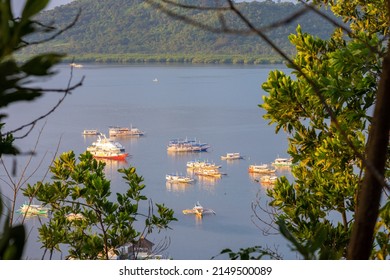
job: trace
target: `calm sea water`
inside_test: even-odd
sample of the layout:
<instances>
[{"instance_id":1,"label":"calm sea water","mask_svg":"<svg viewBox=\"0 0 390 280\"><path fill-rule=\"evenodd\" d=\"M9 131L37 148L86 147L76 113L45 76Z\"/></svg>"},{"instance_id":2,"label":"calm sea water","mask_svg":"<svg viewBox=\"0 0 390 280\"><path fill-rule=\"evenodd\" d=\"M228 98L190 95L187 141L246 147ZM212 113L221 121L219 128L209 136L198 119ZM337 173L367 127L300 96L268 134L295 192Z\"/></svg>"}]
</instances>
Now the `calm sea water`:
<instances>
[{"instance_id":1,"label":"calm sea water","mask_svg":"<svg viewBox=\"0 0 390 280\"><path fill-rule=\"evenodd\" d=\"M261 85L267 78L269 71L284 66L203 66L169 65L85 65L81 68L73 70L72 82L75 83L85 76L84 84L67 97L58 109L45 120L38 123L28 137L17 141L18 148L26 152L32 150L38 139L36 155L23 175L23 171L28 157L19 157L17 163L18 178L32 174L28 181L32 183L43 179L51 158L57 153L72 150L77 154L83 153L95 137L85 137L81 134L84 129L95 129L108 134L108 127L113 125L138 127L147 133L144 137L119 140L131 155L126 162L107 162L106 173L111 180L113 193L125 191L126 187L116 169L126 166L136 166L138 174L144 177L146 186L145 195L157 203L163 203L174 210L178 221L171 224L172 229L147 237L156 244L166 238L170 239L170 245L164 254L176 259L197 259L206 260L218 255L225 248L238 249L258 245L278 250L287 259L294 258L283 238L277 235L264 236L258 226L267 227L254 218L252 204L260 198L262 206L266 204L265 188L246 172L250 164L270 163L278 156L286 156L287 141L285 134L276 135L272 126L262 119L263 111L257 106L263 101ZM165 184L166 173L186 173L186 161L200 158L209 160L221 165L225 176L218 180L197 179L193 184L185 186ZM22 104L8 108L7 131L46 113L59 99L59 93L53 93L36 102ZM166 147L171 138L197 138L211 145L207 153L182 154L167 154ZM41 258L42 254L36 232L40 221L35 219L26 222L31 231L25 257L31 259ZM42 85L47 88L66 88L71 73L69 65L61 65L58 69L59 74ZM183 209L192 208L196 201L216 212L216 216L207 216L200 220L195 217L182 214ZM245 159L232 162L221 161L220 156L229 152L239 152ZM6 195L12 194L4 181L0 187ZM263 220L270 220L266 213L256 211ZM5 170L1 167L0 175L6 182ZM5 158L6 165L11 166L11 158ZM290 177L289 170L278 173ZM20 194L18 203L23 203L24 199ZM216 257L226 259L226 255Z\"/></svg>"}]
</instances>

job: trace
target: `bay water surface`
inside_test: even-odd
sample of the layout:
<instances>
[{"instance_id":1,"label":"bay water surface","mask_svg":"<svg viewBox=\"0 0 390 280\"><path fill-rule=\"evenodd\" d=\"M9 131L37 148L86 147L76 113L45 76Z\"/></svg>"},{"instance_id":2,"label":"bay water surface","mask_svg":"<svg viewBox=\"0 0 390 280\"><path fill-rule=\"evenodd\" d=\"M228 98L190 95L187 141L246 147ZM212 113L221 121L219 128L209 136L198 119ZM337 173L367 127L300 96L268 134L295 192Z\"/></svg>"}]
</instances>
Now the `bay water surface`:
<instances>
[{"instance_id":1,"label":"bay water surface","mask_svg":"<svg viewBox=\"0 0 390 280\"><path fill-rule=\"evenodd\" d=\"M281 65L249 66L209 65L205 66L187 65L111 65L92 64L71 70L69 65L59 65L56 76L41 84L46 88L65 88L72 75L72 85L85 76L84 84L72 92L48 118L37 123L29 136L15 141L16 145L24 152L32 151L37 144L36 153L25 172L23 171L30 157L22 156L17 159L17 177L12 177L16 182L21 177L32 183L51 178L46 172L53 156L72 149L77 155L84 152L97 137L81 135L84 129L96 129L108 135L109 126L134 126L146 132L145 136L137 138L123 138L117 139L131 155L125 162L107 161L106 174L110 180L113 194L126 191L126 185L116 170L122 167L135 166L138 174L144 176L145 195L155 203L163 203L174 210L178 221L171 224L172 229L148 236L149 240L156 244L170 239L169 247L162 253L169 258L180 260L207 260L213 257L227 259L227 255L219 255L222 249L229 248L236 252L241 248L260 246L271 248L288 260L295 257L281 235L264 235L260 228L268 228L254 214L267 221L271 220L267 213L253 210L253 204L260 199L260 204L265 206L267 201L266 190L248 171L249 164L271 163L277 156L286 157L287 141L285 133L275 134L275 128L262 118L264 111L258 107L265 92L260 88L271 70L285 68ZM37 101L24 103L8 108L5 131L13 129L43 115L58 102L62 94L53 92ZM186 162L194 159L205 159L220 165L224 176L217 180L195 177L195 182L185 186L165 183L165 175L169 173L187 174ZM167 146L170 139L186 137L208 143L211 147L206 153L167 154ZM29 239L25 255L25 259L41 259L43 252L37 239L37 231L40 221L36 219L26 221L29 231ZM191 208L198 201L206 208L212 208L217 214L200 218L182 213L183 209ZM5 196L11 196L12 192L5 182L9 181L2 166L0 173L2 179L1 190ZM228 162L220 159L221 155L238 151L245 159ZM6 156L3 163L10 169L14 160ZM291 179L290 170L279 170L277 175L284 175ZM19 194L17 207L27 200ZM63 254L58 254L55 258L64 258L67 254L65 249ZM20 136L27 132L23 130L14 135ZM147 211L147 202L142 210Z\"/></svg>"}]
</instances>

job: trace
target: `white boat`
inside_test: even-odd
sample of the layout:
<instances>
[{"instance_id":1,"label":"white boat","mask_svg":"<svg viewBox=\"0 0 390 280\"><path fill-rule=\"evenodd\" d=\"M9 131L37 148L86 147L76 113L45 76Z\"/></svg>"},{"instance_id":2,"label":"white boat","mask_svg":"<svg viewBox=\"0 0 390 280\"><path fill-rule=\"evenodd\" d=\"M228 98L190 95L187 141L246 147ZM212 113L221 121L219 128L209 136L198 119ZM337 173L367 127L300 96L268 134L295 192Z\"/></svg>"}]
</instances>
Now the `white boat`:
<instances>
[{"instance_id":1,"label":"white boat","mask_svg":"<svg viewBox=\"0 0 390 280\"><path fill-rule=\"evenodd\" d=\"M68 221L83 220L86 218L80 213L70 213L66 215L65 216Z\"/></svg>"},{"instance_id":2,"label":"white boat","mask_svg":"<svg viewBox=\"0 0 390 280\"><path fill-rule=\"evenodd\" d=\"M194 214L201 217L206 214L215 214L215 211L211 209L205 208L204 208L198 201L192 209L186 209L182 211L184 215L185 214Z\"/></svg>"},{"instance_id":3,"label":"white boat","mask_svg":"<svg viewBox=\"0 0 390 280\"><path fill-rule=\"evenodd\" d=\"M76 68L81 68L84 66L82 64L72 63L71 62L70 66Z\"/></svg>"},{"instance_id":4,"label":"white boat","mask_svg":"<svg viewBox=\"0 0 390 280\"><path fill-rule=\"evenodd\" d=\"M168 152L205 152L210 146L206 143L202 143L198 141L194 140L182 139L172 139L174 140L170 140L167 149Z\"/></svg>"},{"instance_id":5,"label":"white boat","mask_svg":"<svg viewBox=\"0 0 390 280\"><path fill-rule=\"evenodd\" d=\"M82 134L85 135L98 135L101 134L97 131L99 130L93 129L85 129Z\"/></svg>"},{"instance_id":6,"label":"white boat","mask_svg":"<svg viewBox=\"0 0 390 280\"><path fill-rule=\"evenodd\" d=\"M266 184L272 184L276 183L277 179L277 176L269 176L268 175L260 177L260 182Z\"/></svg>"},{"instance_id":7,"label":"white boat","mask_svg":"<svg viewBox=\"0 0 390 280\"><path fill-rule=\"evenodd\" d=\"M273 161L272 165L280 167L283 166L291 166L292 164L292 159L290 158L278 158L280 157L276 158L274 162Z\"/></svg>"},{"instance_id":8,"label":"white boat","mask_svg":"<svg viewBox=\"0 0 390 280\"><path fill-rule=\"evenodd\" d=\"M222 156L221 157L222 160L231 160L240 159L244 158L239 154L241 153L227 153L226 155Z\"/></svg>"},{"instance_id":9,"label":"white boat","mask_svg":"<svg viewBox=\"0 0 390 280\"><path fill-rule=\"evenodd\" d=\"M192 161L188 161L186 165L188 169L218 169L222 167L219 165L214 164L216 163L211 163L207 161L203 160L194 160Z\"/></svg>"},{"instance_id":10,"label":"white boat","mask_svg":"<svg viewBox=\"0 0 390 280\"><path fill-rule=\"evenodd\" d=\"M192 178L187 176L183 176L175 174L167 174L166 177L166 181L170 183L191 183L195 180Z\"/></svg>"},{"instance_id":11,"label":"white boat","mask_svg":"<svg viewBox=\"0 0 390 280\"><path fill-rule=\"evenodd\" d=\"M260 173L265 174L274 173L277 171L274 169L270 169L267 164L263 164L259 165L250 165L248 169L248 172L251 173Z\"/></svg>"},{"instance_id":12,"label":"white boat","mask_svg":"<svg viewBox=\"0 0 390 280\"><path fill-rule=\"evenodd\" d=\"M204 176L217 177L221 177L223 174L217 169L204 169L200 168L202 169L197 169L195 170L195 174L199 176Z\"/></svg>"},{"instance_id":13,"label":"white boat","mask_svg":"<svg viewBox=\"0 0 390 280\"><path fill-rule=\"evenodd\" d=\"M112 126L110 127L109 128L109 137L116 137L127 136L131 136L135 137L142 136L146 133L137 128L131 126L130 128L126 127Z\"/></svg>"},{"instance_id":14,"label":"white boat","mask_svg":"<svg viewBox=\"0 0 390 280\"><path fill-rule=\"evenodd\" d=\"M20 214L27 215L47 215L49 210L50 209L42 206L43 205L38 205L34 204L24 203L20 208L18 211Z\"/></svg>"},{"instance_id":15,"label":"white boat","mask_svg":"<svg viewBox=\"0 0 390 280\"><path fill-rule=\"evenodd\" d=\"M106 138L105 134L100 134L102 135L98 135L98 137L97 141L92 143L87 149L87 151L91 153L93 157L98 158L106 159L123 160L129 155L125 151L125 149L120 143L112 141L113 140Z\"/></svg>"}]
</instances>

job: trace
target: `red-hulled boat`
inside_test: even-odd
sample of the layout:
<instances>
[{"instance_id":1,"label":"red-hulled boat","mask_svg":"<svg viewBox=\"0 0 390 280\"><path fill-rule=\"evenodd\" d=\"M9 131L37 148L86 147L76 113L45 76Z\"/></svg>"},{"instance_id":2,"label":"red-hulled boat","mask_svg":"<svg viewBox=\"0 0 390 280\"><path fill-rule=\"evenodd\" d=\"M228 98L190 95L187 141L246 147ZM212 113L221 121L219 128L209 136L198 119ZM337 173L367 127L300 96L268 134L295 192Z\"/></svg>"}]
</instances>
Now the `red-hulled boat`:
<instances>
[{"instance_id":1,"label":"red-hulled boat","mask_svg":"<svg viewBox=\"0 0 390 280\"><path fill-rule=\"evenodd\" d=\"M107 139L105 135L103 134L104 135L99 135L97 141L92 143L92 145L87 148L87 151L91 153L95 158L109 159L118 160L125 160L128 155L128 153L126 153L124 148L120 143L112 141L111 139Z\"/></svg>"}]
</instances>

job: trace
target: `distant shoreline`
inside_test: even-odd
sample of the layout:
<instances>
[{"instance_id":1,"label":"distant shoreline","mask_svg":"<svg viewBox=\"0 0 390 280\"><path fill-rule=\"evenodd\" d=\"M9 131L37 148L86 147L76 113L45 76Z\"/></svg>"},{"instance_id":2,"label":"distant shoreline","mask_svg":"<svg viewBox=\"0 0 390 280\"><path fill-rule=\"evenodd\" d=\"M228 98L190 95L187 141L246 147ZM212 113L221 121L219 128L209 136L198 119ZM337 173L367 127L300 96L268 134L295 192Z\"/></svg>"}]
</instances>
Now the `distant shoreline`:
<instances>
[{"instance_id":1,"label":"distant shoreline","mask_svg":"<svg viewBox=\"0 0 390 280\"><path fill-rule=\"evenodd\" d=\"M68 54L63 58L62 62L67 63L75 62L80 63L109 63L130 64L134 63L139 64L148 64L152 63L167 64L204 64L249 65L285 64L285 60L277 56L264 56L266 55L258 56L249 55L209 54ZM36 54L24 54L17 57L18 58L23 61Z\"/></svg>"}]
</instances>

